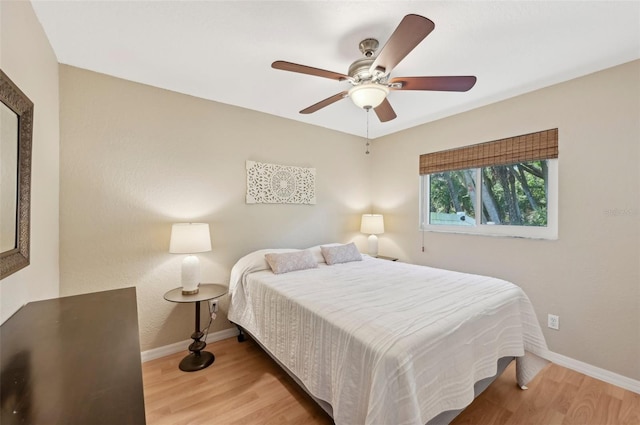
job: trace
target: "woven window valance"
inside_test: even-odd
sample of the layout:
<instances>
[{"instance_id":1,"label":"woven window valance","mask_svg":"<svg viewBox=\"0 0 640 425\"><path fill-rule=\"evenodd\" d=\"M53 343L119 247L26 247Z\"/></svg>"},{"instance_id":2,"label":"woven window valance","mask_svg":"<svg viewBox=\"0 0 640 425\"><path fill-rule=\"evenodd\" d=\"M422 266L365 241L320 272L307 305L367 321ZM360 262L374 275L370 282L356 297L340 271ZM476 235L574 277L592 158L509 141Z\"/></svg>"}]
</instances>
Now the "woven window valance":
<instances>
[{"instance_id":1,"label":"woven window valance","mask_svg":"<svg viewBox=\"0 0 640 425\"><path fill-rule=\"evenodd\" d=\"M420 155L419 171L421 175L464 169L485 167L489 166L556 158L558 157L558 128L517 136L459 148Z\"/></svg>"}]
</instances>

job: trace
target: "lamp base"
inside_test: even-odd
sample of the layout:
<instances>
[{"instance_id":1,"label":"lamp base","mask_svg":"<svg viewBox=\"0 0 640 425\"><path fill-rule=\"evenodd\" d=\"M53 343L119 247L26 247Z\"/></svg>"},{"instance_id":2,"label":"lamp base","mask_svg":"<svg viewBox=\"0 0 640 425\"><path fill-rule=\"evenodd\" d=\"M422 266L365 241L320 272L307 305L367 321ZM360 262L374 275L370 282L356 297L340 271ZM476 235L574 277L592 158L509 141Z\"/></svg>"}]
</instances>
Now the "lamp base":
<instances>
[{"instance_id":1,"label":"lamp base","mask_svg":"<svg viewBox=\"0 0 640 425\"><path fill-rule=\"evenodd\" d=\"M194 255L188 255L183 259L181 276L182 290L183 295L195 294L198 293L198 288L200 281L200 266L198 257Z\"/></svg>"},{"instance_id":2,"label":"lamp base","mask_svg":"<svg viewBox=\"0 0 640 425\"><path fill-rule=\"evenodd\" d=\"M376 235L372 234L368 237L368 254L373 257L377 257L378 255L378 239Z\"/></svg>"}]
</instances>

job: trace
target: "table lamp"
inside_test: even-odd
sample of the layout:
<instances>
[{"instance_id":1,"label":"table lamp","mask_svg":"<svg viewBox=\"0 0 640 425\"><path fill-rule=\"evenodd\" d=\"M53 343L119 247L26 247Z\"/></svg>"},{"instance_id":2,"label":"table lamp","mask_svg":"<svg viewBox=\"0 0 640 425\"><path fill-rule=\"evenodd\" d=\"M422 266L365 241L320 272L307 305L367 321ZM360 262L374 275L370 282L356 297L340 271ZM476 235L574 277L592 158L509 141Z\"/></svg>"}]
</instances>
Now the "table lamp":
<instances>
[{"instance_id":1,"label":"table lamp","mask_svg":"<svg viewBox=\"0 0 640 425\"><path fill-rule=\"evenodd\" d=\"M361 224L361 232L370 235L368 239L368 254L376 258L378 254L378 239L376 235L384 233L384 225L383 216L380 214L363 214Z\"/></svg>"},{"instance_id":2,"label":"table lamp","mask_svg":"<svg viewBox=\"0 0 640 425\"><path fill-rule=\"evenodd\" d=\"M200 283L200 263L198 257L192 254L211 251L211 245L209 225L205 223L175 223L172 227L169 252L177 254L190 254L183 259L181 272L182 294L188 295L198 293L198 286Z\"/></svg>"}]
</instances>

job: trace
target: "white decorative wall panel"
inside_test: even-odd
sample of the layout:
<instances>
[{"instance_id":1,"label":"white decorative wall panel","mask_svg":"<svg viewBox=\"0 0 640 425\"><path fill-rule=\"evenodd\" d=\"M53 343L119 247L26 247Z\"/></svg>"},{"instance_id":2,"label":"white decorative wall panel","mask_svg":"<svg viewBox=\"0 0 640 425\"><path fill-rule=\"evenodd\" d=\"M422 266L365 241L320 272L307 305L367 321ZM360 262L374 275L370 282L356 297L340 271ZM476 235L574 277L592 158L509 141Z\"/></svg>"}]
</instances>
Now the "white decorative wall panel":
<instances>
[{"instance_id":1,"label":"white decorative wall panel","mask_svg":"<svg viewBox=\"0 0 640 425\"><path fill-rule=\"evenodd\" d=\"M247 180L246 204L263 203L315 204L315 168L305 168L264 163L250 161L246 161Z\"/></svg>"}]
</instances>

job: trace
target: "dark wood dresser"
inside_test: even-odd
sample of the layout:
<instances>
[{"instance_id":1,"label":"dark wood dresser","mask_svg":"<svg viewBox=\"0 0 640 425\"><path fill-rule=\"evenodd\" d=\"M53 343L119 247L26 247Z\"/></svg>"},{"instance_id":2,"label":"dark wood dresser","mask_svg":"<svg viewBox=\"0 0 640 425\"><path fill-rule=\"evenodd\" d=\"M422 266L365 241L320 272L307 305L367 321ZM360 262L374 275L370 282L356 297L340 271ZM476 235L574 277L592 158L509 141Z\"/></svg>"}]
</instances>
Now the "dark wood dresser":
<instances>
[{"instance_id":1,"label":"dark wood dresser","mask_svg":"<svg viewBox=\"0 0 640 425\"><path fill-rule=\"evenodd\" d=\"M0 326L1 376L0 392L1 404L0 423L5 424L73 424L84 425L145 424L145 415L135 287L28 303Z\"/></svg>"}]
</instances>

